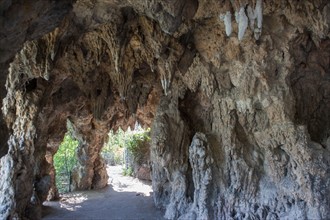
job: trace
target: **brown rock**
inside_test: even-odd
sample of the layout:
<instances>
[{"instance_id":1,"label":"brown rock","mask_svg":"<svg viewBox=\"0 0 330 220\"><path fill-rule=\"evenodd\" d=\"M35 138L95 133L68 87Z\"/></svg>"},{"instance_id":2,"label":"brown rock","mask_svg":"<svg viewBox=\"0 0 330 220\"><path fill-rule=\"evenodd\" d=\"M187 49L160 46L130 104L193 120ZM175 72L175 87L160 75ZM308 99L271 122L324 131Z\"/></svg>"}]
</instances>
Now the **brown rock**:
<instances>
[{"instance_id":1,"label":"brown rock","mask_svg":"<svg viewBox=\"0 0 330 220\"><path fill-rule=\"evenodd\" d=\"M150 168L141 166L138 170L136 174L135 173L136 178L140 179L141 180L146 180L151 181L151 172Z\"/></svg>"}]
</instances>

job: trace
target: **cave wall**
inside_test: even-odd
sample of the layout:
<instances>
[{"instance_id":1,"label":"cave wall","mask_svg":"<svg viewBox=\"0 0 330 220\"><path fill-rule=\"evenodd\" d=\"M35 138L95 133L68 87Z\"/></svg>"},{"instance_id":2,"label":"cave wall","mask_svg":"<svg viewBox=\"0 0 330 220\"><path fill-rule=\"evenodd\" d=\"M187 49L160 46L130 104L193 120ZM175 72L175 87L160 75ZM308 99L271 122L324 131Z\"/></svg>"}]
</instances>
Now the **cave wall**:
<instances>
[{"instance_id":1,"label":"cave wall","mask_svg":"<svg viewBox=\"0 0 330 220\"><path fill-rule=\"evenodd\" d=\"M171 219L292 219L329 219L330 191L330 117L329 113L330 69L329 39L330 5L327 1L212 1L183 0L169 1L78 1L39 1L23 3L8 1L1 2L0 77L2 88L2 116L0 120L0 161L0 218L40 218L40 203L46 199L50 190L49 198L57 197L52 160L65 133L67 120L72 124L75 136L79 141L78 154L79 166L74 170L73 183L75 189L103 188L107 181L104 163L99 153L109 130L133 126L136 120L152 129L151 159L155 206L164 210L165 217Z\"/></svg>"},{"instance_id":2,"label":"cave wall","mask_svg":"<svg viewBox=\"0 0 330 220\"><path fill-rule=\"evenodd\" d=\"M14 61L15 54L19 52L22 48L24 43L28 40L38 39L52 30L59 25L60 22L63 18L72 8L72 0L65 0L57 3L49 0L28 1L23 3L17 0L5 0L0 2L0 23L1 27L0 34L0 50L1 54L0 59L0 73L1 71L0 80L1 84L0 91L1 100L5 98L7 92L5 86L8 73L9 64ZM7 153L9 148L7 141L9 138L11 131L6 124L4 118L1 111L0 116L0 142L1 146L0 153L0 158ZM2 109L2 103L1 101L0 106Z\"/></svg>"},{"instance_id":3,"label":"cave wall","mask_svg":"<svg viewBox=\"0 0 330 220\"><path fill-rule=\"evenodd\" d=\"M18 218L22 212L31 217L29 206L30 200L34 193L34 176L38 169L35 165L35 154L38 149L35 145L35 140L37 137L37 132L36 123L41 103L43 93L46 87L46 80L48 69L45 62L40 62L38 55L47 57L46 48L42 47L38 48L36 42L28 42L17 56L10 67L6 87L8 92L6 97L3 101L3 112L7 125L11 132L8 142L9 149L7 154L1 158L1 180L0 187L2 192L1 197L1 217ZM35 205L36 201L31 201L31 205Z\"/></svg>"},{"instance_id":4,"label":"cave wall","mask_svg":"<svg viewBox=\"0 0 330 220\"><path fill-rule=\"evenodd\" d=\"M193 34L193 43L198 52L193 58L187 72L177 71L178 83L174 78L171 87L171 100L180 99L177 108L181 114L168 113L167 108L160 105L154 124L153 149L155 199L156 204L166 210L166 218L199 219L215 218L222 219L292 219L329 219L329 134L329 110L327 94L329 90L329 66L328 39L329 28L315 30L320 19L308 28L299 26L298 19L291 14L275 14L281 10L274 5L264 2L262 34L257 40L251 31L240 41L239 27L237 37L227 37L222 24L211 18L202 20L202 25L198 26ZM186 130L164 126L162 131L158 132L158 126L165 124L179 124L173 122L182 119L189 121L186 125L191 132L189 149L182 153L181 144L173 144L174 137L163 139L163 135L175 129L177 138L186 136ZM300 5L295 8L299 11L304 9L308 20L314 16L310 10ZM176 119L167 122L162 114ZM194 182L193 191L189 190L188 182ZM190 157L183 162L176 157ZM323 19L325 23L329 21L325 12ZM163 161L170 157L168 164ZM195 148L199 149L197 157Z\"/></svg>"}]
</instances>

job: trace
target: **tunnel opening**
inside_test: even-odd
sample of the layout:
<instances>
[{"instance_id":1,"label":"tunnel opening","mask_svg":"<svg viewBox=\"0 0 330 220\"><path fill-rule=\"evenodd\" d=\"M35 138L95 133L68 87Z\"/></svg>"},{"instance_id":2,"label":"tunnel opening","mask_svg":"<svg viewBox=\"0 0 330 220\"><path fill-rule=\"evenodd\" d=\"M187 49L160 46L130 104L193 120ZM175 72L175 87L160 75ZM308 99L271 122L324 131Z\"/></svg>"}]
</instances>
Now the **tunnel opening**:
<instances>
[{"instance_id":1,"label":"tunnel opening","mask_svg":"<svg viewBox=\"0 0 330 220\"><path fill-rule=\"evenodd\" d=\"M140 209L149 209L154 206L152 196L153 192L152 188L151 179L150 144L150 128L143 128L137 122L133 128L110 130L108 137L100 151L100 154L105 163L107 173L109 177L107 186L101 189L83 190L76 190L72 184L72 176L75 172L71 171L76 169L80 160L78 151L81 144L70 131L66 133L54 157L54 164L56 171L56 186L60 194L60 201L47 201L43 203L43 219L50 219L59 218L61 215L74 218L82 216L84 211L89 209L102 207L111 210L119 210L126 207L138 213ZM160 211L153 208L149 214L141 213L141 217L161 216ZM131 218L131 214L125 213L116 213L113 215Z\"/></svg>"},{"instance_id":2,"label":"tunnel opening","mask_svg":"<svg viewBox=\"0 0 330 220\"><path fill-rule=\"evenodd\" d=\"M111 185L111 181L115 181L114 176L119 175L128 177L132 177L131 180L134 178L142 184L151 186L151 173L150 150L150 128L142 128L140 124L136 123L133 129L129 128L125 131L120 128L116 131L111 130L108 135L108 139L104 145L102 149L101 154L107 166L109 178L109 182Z\"/></svg>"},{"instance_id":3,"label":"tunnel opening","mask_svg":"<svg viewBox=\"0 0 330 220\"><path fill-rule=\"evenodd\" d=\"M56 181L56 186L60 195L64 193L71 192L72 190L72 171L76 166L78 162L77 159L76 151L79 144L78 140L75 139L70 131L68 131L65 135L61 144L60 145L58 150L54 156L54 165L56 174L55 183Z\"/></svg>"}]
</instances>

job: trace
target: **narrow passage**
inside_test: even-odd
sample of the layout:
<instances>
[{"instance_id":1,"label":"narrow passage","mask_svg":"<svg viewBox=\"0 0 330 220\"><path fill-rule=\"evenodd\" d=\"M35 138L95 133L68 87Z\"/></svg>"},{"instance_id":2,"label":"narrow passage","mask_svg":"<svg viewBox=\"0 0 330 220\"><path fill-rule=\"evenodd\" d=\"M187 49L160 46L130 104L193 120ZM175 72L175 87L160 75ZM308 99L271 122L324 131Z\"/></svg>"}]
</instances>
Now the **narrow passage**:
<instances>
[{"instance_id":1,"label":"narrow passage","mask_svg":"<svg viewBox=\"0 0 330 220\"><path fill-rule=\"evenodd\" d=\"M135 178L122 175L122 166L108 166L107 170L109 175L109 186L104 189L98 190L73 192L64 195L60 201L52 202L44 202L43 213L43 219L51 220L70 219L86 219L90 220L107 219L144 219L148 220L155 219L164 219L161 211L156 209L153 201L151 184L143 182Z\"/></svg>"}]
</instances>

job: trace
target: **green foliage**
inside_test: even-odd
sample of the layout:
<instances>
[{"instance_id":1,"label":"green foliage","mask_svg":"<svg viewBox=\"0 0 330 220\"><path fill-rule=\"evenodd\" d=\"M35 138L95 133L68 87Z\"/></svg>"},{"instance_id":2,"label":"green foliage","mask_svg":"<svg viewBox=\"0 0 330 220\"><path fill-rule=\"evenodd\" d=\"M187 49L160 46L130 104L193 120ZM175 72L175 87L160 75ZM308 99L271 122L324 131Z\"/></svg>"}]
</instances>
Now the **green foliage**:
<instances>
[{"instance_id":1,"label":"green foliage","mask_svg":"<svg viewBox=\"0 0 330 220\"><path fill-rule=\"evenodd\" d=\"M78 145L78 141L74 139L73 138L68 131L65 136L57 152L54 157L54 165L56 172L56 185L60 193L63 193L71 191L71 173L73 169L76 165L77 163L77 159L76 154L75 152Z\"/></svg>"},{"instance_id":2,"label":"green foliage","mask_svg":"<svg viewBox=\"0 0 330 220\"><path fill-rule=\"evenodd\" d=\"M102 150L102 155L108 164L113 165L123 164L125 158L125 164L127 168L122 173L133 173L133 169L129 167L131 167L134 162L140 161L143 157L145 153L143 147L146 143L150 141L150 129L145 130L141 129L132 131L129 130L125 132L120 128L115 134L112 130L109 134L109 138L107 143ZM127 151L124 158L123 155Z\"/></svg>"},{"instance_id":3,"label":"green foliage","mask_svg":"<svg viewBox=\"0 0 330 220\"><path fill-rule=\"evenodd\" d=\"M121 173L125 176L133 176L133 172L134 172L132 167L127 167L129 168L123 168L123 173Z\"/></svg>"},{"instance_id":4,"label":"green foliage","mask_svg":"<svg viewBox=\"0 0 330 220\"><path fill-rule=\"evenodd\" d=\"M132 137L131 135L127 142L127 147L128 151L132 154L134 158L134 162L139 162L143 157L145 152L144 152L143 148L150 140L150 129L148 129L143 131L135 133L133 133Z\"/></svg>"},{"instance_id":5,"label":"green foliage","mask_svg":"<svg viewBox=\"0 0 330 220\"><path fill-rule=\"evenodd\" d=\"M112 131L110 131L108 137L108 141L102 149L102 150L101 154L105 160L107 164L112 165L118 165L123 164L123 153L126 140L125 139L126 135L124 131L120 129L115 133Z\"/></svg>"},{"instance_id":6,"label":"green foliage","mask_svg":"<svg viewBox=\"0 0 330 220\"><path fill-rule=\"evenodd\" d=\"M125 132L121 129L117 129L119 130L115 133L111 130L109 133L108 137L108 144L107 142L106 146L116 146L120 148L123 148L125 146L126 140L127 132Z\"/></svg>"}]
</instances>

